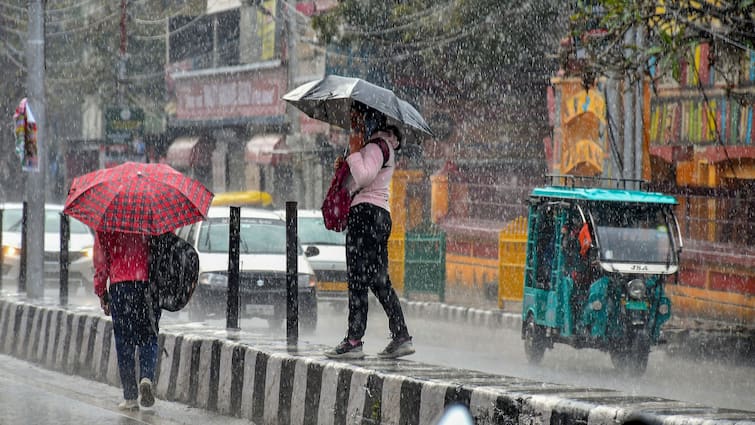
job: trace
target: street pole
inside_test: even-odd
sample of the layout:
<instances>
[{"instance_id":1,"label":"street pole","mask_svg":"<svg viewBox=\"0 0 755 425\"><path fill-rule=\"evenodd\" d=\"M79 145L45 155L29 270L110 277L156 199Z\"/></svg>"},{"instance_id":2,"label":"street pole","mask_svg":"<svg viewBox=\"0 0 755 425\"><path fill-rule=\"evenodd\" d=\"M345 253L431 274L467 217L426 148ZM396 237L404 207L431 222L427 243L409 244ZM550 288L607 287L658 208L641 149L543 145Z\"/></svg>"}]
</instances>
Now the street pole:
<instances>
[{"instance_id":1,"label":"street pole","mask_svg":"<svg viewBox=\"0 0 755 425\"><path fill-rule=\"evenodd\" d=\"M286 24L285 28L287 76L287 92L295 88L298 71L298 59L296 37L296 13L295 6L290 2L282 2L283 14ZM294 148L295 151L301 151L302 143L299 121L299 111L289 103L286 103L286 109L289 126L289 130L287 140L291 143L290 147ZM302 159L300 155L297 164L294 168L293 184L294 186L291 191L294 195L296 200L306 206L302 195L308 191L305 188L306 180L312 180L304 178L304 170L308 169L308 165Z\"/></svg>"},{"instance_id":2,"label":"street pole","mask_svg":"<svg viewBox=\"0 0 755 425\"><path fill-rule=\"evenodd\" d=\"M620 101L622 97L620 92L621 82L620 74L610 72L606 82L606 101L608 114L607 127L608 127L607 138L609 149L613 151L607 164L605 177L615 178L623 176L623 164L621 160L622 152L618 151L623 131L623 121L621 118L621 108Z\"/></svg>"},{"instance_id":3,"label":"street pole","mask_svg":"<svg viewBox=\"0 0 755 425\"><path fill-rule=\"evenodd\" d=\"M41 299L44 294L44 223L45 187L47 160L46 118L45 75L44 0L29 0L28 57L28 78L27 82L28 102L37 122L38 171L27 171L26 199L29 206L28 240L27 257L28 261L27 280L27 296L32 299Z\"/></svg>"},{"instance_id":4,"label":"street pole","mask_svg":"<svg viewBox=\"0 0 755 425\"><path fill-rule=\"evenodd\" d=\"M117 82L118 100L119 106L125 106L125 87L127 44L127 0L121 0L120 32L119 57Z\"/></svg>"},{"instance_id":5,"label":"street pole","mask_svg":"<svg viewBox=\"0 0 755 425\"><path fill-rule=\"evenodd\" d=\"M624 172L622 177L626 179L631 179L635 178L634 166L635 162L634 155L635 131L636 130L635 119L635 104L634 100L635 94L634 86L632 81L631 74L634 70L624 70L625 74L624 79L624 86L622 92L623 101L624 127L624 136L622 141L623 151L623 158ZM629 29L625 36L625 45L631 45L635 43L634 29ZM629 56L633 54L632 50L627 48L624 53Z\"/></svg>"},{"instance_id":6,"label":"street pole","mask_svg":"<svg viewBox=\"0 0 755 425\"><path fill-rule=\"evenodd\" d=\"M643 177L644 134L645 136L644 125L644 92L643 88L644 82L644 70L641 64L636 71L637 75L635 90L635 132L634 155L635 162L634 165L634 179L641 180ZM644 46L645 40L643 28L639 25L635 31L637 49L641 52ZM635 189L641 189L639 186Z\"/></svg>"}]
</instances>

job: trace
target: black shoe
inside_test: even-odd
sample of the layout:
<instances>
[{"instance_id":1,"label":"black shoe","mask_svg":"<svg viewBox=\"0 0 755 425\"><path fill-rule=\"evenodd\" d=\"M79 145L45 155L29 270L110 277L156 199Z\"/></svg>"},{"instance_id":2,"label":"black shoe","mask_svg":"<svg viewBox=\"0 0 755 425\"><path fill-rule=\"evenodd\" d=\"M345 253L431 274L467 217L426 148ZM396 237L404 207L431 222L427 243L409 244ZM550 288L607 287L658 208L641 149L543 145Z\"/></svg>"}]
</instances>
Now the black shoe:
<instances>
[{"instance_id":1,"label":"black shoe","mask_svg":"<svg viewBox=\"0 0 755 425\"><path fill-rule=\"evenodd\" d=\"M324 355L329 358L359 359L364 358L365 354L362 349L363 345L363 341L359 341L355 346L351 344L348 339L344 339L341 343L334 348L330 350L325 351Z\"/></svg>"},{"instance_id":2,"label":"black shoe","mask_svg":"<svg viewBox=\"0 0 755 425\"><path fill-rule=\"evenodd\" d=\"M394 339L388 344L384 350L377 354L378 357L383 358L396 358L413 354L415 351L412 341L412 337L403 337Z\"/></svg>"}]
</instances>

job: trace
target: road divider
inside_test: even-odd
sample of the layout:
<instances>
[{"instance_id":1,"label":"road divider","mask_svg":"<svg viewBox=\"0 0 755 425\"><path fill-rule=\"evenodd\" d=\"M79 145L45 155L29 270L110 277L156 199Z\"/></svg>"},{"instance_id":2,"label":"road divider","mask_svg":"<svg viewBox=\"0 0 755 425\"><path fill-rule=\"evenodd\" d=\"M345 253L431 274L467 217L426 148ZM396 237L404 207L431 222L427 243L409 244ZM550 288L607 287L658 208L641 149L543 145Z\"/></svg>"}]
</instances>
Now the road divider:
<instances>
[{"instance_id":1,"label":"road divider","mask_svg":"<svg viewBox=\"0 0 755 425\"><path fill-rule=\"evenodd\" d=\"M433 425L448 404L459 403L467 405L478 424L560 424L615 425L636 414L667 425L755 424L755 413L714 408L678 401L622 393L617 391L580 388L407 361L372 358L349 362L330 361L321 355L323 347L301 343L291 348L284 340L253 333L210 328L196 324L163 325L159 339L161 351L156 369L155 388L158 399L174 401L231 416L245 418L261 425L301 425L362 423L383 424ZM110 318L99 314L0 299L0 346L2 352L58 371L120 386ZM437 305L417 303L406 307L432 311L473 320L487 326L516 325L512 315L462 308L443 313Z\"/></svg>"}]
</instances>

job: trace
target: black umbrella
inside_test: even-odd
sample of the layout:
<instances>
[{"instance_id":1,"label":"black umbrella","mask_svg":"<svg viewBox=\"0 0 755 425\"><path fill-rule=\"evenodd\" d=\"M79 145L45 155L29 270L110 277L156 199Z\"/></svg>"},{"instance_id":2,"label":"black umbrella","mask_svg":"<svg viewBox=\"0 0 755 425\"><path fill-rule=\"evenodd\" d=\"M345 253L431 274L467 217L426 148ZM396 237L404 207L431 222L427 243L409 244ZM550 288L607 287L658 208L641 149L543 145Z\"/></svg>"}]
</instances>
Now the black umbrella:
<instances>
[{"instance_id":1,"label":"black umbrella","mask_svg":"<svg viewBox=\"0 0 755 425\"><path fill-rule=\"evenodd\" d=\"M412 135L406 139L420 140L425 137L434 135L421 114L408 102L400 98L392 91L358 78L346 77L335 75L329 75L324 78L306 83L285 94L283 100L290 103L312 118L332 124L346 129L350 128L350 114L353 102L359 102L384 114L388 119L388 123L397 125L407 136Z\"/></svg>"}]
</instances>

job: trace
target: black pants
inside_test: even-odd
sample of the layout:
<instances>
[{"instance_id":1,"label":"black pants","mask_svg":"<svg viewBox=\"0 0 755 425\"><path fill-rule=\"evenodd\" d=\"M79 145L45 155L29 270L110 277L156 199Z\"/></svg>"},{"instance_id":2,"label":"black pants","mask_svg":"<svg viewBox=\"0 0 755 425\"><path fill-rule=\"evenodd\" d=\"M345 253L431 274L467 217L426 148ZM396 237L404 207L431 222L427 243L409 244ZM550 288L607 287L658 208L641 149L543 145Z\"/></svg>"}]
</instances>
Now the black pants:
<instances>
[{"instance_id":1,"label":"black pants","mask_svg":"<svg viewBox=\"0 0 755 425\"><path fill-rule=\"evenodd\" d=\"M139 355L139 380L146 377L154 382L156 365L158 356L158 337L155 332L159 330L159 321L161 314L161 309L152 304L152 314L155 322L153 326L149 311L150 305L146 297L148 282L129 281L111 284L109 288L110 302L113 330L120 377L123 388L124 400L137 400L138 394L135 354L138 349Z\"/></svg>"},{"instance_id":2,"label":"black pants","mask_svg":"<svg viewBox=\"0 0 755 425\"><path fill-rule=\"evenodd\" d=\"M387 247L392 225L390 214L384 209L368 203L356 205L350 209L346 239L346 253L349 296L348 339L359 340L364 336L367 322L368 304L368 289L372 291L382 306L388 318L392 338L408 337L409 335L399 300L392 286L388 272L388 256Z\"/></svg>"}]
</instances>

